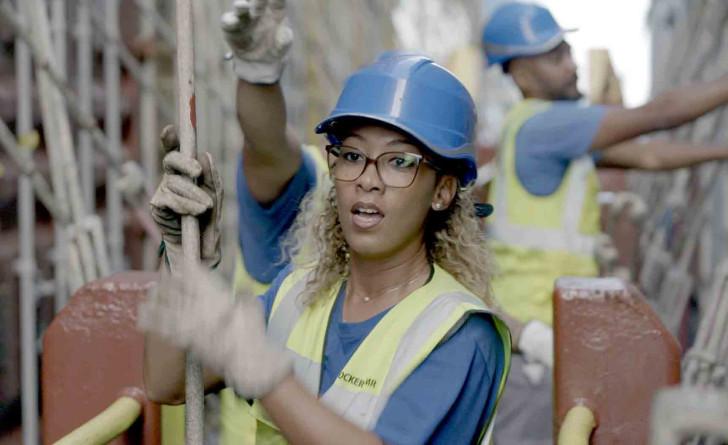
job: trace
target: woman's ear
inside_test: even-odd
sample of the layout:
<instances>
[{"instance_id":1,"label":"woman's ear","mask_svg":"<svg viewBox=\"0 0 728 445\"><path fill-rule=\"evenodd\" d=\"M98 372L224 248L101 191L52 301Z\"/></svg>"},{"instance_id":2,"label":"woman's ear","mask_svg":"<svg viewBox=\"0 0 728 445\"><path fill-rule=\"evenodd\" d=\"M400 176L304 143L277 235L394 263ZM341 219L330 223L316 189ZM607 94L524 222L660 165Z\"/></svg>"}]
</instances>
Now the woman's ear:
<instances>
[{"instance_id":1,"label":"woman's ear","mask_svg":"<svg viewBox=\"0 0 728 445\"><path fill-rule=\"evenodd\" d=\"M449 208L457 192L458 182L454 176L444 175L439 178L435 188L435 192L433 196L431 208L436 211L440 211Z\"/></svg>"}]
</instances>

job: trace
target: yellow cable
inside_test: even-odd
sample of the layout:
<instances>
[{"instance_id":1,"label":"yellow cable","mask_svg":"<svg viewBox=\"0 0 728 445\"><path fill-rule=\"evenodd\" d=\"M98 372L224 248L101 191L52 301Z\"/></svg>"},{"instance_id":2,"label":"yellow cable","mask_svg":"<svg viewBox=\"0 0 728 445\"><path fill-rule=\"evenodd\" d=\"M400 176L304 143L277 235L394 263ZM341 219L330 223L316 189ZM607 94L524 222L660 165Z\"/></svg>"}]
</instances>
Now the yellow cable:
<instances>
[{"instance_id":1,"label":"yellow cable","mask_svg":"<svg viewBox=\"0 0 728 445\"><path fill-rule=\"evenodd\" d=\"M596 425L596 420L592 411L588 408L584 406L573 406L567 413L560 429L558 439L558 445L588 445L591 434Z\"/></svg>"},{"instance_id":2,"label":"yellow cable","mask_svg":"<svg viewBox=\"0 0 728 445\"><path fill-rule=\"evenodd\" d=\"M106 444L114 438L128 429L140 415L142 406L139 401L131 397L123 396L118 399L107 408L96 416L56 442L55 445L97 445Z\"/></svg>"}]
</instances>

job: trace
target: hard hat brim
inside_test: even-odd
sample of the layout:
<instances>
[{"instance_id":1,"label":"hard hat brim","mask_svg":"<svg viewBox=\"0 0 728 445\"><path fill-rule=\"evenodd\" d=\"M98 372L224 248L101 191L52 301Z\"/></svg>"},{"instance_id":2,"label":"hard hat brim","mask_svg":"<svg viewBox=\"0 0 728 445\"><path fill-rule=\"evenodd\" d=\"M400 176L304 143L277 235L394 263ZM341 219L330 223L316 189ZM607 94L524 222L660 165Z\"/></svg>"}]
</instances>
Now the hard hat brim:
<instances>
[{"instance_id":1,"label":"hard hat brim","mask_svg":"<svg viewBox=\"0 0 728 445\"><path fill-rule=\"evenodd\" d=\"M547 53L555 48L563 42L566 34L578 31L578 28L562 28L560 31L548 40L540 45L536 46L506 45L501 45L489 43L483 45L486 55L486 60L489 66L500 65L514 59L522 57L528 57L535 56Z\"/></svg>"},{"instance_id":2,"label":"hard hat brim","mask_svg":"<svg viewBox=\"0 0 728 445\"><path fill-rule=\"evenodd\" d=\"M320 134L326 134L330 142L341 142L331 140L329 136L336 132L334 123L349 120L361 120L364 122L369 121L374 124L383 124L387 126L392 127L410 136L432 154L453 161L461 161L467 166L458 177L461 187L469 186L477 178L477 172L468 154L469 153L468 146L464 146L446 151L429 143L427 138L412 128L401 121L390 117L371 113L359 113L346 112L329 116L315 127L315 133Z\"/></svg>"}]
</instances>

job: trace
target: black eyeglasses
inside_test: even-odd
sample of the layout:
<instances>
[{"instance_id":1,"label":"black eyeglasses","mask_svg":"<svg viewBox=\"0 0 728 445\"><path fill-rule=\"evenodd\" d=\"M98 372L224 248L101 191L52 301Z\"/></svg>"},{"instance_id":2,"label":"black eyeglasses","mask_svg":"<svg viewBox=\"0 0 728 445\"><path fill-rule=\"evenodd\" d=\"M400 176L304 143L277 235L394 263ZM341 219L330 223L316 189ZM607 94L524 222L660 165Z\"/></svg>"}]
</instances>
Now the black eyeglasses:
<instances>
[{"instance_id":1,"label":"black eyeglasses","mask_svg":"<svg viewBox=\"0 0 728 445\"><path fill-rule=\"evenodd\" d=\"M421 155L407 152L385 152L374 158L370 158L357 148L341 145L327 145L326 148L329 171L335 180L349 182L354 181L362 175L370 163L374 163L379 177L384 185L395 188L406 188L412 184L416 176L421 163L425 163L435 170L439 171L438 167L434 165Z\"/></svg>"}]
</instances>

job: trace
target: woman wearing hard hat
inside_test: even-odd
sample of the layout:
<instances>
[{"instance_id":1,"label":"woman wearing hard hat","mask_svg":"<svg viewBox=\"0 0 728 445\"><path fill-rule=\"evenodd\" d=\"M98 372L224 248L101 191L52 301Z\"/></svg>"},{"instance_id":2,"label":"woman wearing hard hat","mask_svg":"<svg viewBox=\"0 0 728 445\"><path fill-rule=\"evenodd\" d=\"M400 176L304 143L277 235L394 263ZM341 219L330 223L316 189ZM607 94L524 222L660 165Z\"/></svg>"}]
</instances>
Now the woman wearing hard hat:
<instances>
[{"instance_id":1,"label":"woman wearing hard hat","mask_svg":"<svg viewBox=\"0 0 728 445\"><path fill-rule=\"evenodd\" d=\"M229 299L226 284L201 269L165 281L140 309L140 324L147 333L146 370L148 395L162 402L178 401L179 380L170 378L170 368L181 369L180 348L190 349L209 369L207 389L219 388L223 382L233 389L253 420L251 429L243 428L244 417L223 413L223 441L243 443L472 443L488 439L510 361L510 336L503 322L491 312L488 253L479 219L490 207L475 208L469 187L477 175L472 141L476 118L473 101L457 78L425 56L389 52L349 77L331 114L317 125L315 132L326 135L327 176L317 178L312 157L286 141L282 94L277 84L291 35L284 22L283 2L257 2L255 8L241 4L222 23L235 54L235 69L245 96L237 101L240 120L247 139L238 186L241 204L241 231L286 228L288 261L262 297ZM193 185L175 170L194 177L195 169L171 169L152 202L156 221L172 235L181 214L204 214L219 206L219 194ZM181 262L176 237L165 236L166 256L172 270ZM203 257L219 258L214 241L204 239L211 218L202 218ZM206 161L201 168L204 184L216 184L214 168ZM263 235L242 250L265 250ZM276 136L280 143L267 146Z\"/></svg>"}]
</instances>

